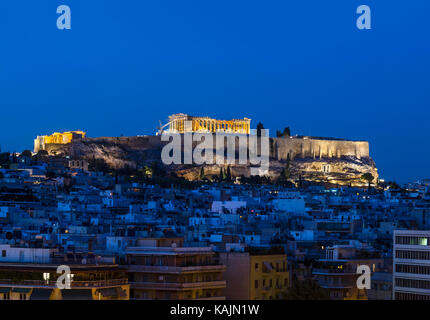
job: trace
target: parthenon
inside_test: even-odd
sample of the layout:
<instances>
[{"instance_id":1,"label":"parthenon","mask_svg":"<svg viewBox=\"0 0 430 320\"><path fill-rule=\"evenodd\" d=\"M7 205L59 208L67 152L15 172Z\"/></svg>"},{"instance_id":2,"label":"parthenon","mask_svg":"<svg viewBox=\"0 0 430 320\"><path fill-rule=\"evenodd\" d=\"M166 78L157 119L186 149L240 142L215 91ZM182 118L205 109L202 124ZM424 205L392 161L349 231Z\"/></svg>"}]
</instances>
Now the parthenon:
<instances>
[{"instance_id":1,"label":"parthenon","mask_svg":"<svg viewBox=\"0 0 430 320\"><path fill-rule=\"evenodd\" d=\"M218 120L207 117L198 117L190 116L186 114L175 114L170 116L169 117L169 127L168 131L177 133L192 132L211 132L215 133L218 132L233 133L250 134L250 125L251 119L247 118L240 119L224 120ZM186 128L186 121L191 121L191 127Z\"/></svg>"}]
</instances>

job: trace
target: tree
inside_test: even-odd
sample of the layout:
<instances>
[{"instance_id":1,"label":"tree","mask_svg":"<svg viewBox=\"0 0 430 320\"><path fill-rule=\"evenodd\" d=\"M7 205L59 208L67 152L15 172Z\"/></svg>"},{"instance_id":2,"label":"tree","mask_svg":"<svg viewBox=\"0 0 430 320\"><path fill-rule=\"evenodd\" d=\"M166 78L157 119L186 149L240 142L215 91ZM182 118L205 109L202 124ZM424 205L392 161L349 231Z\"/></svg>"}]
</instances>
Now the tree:
<instances>
[{"instance_id":1,"label":"tree","mask_svg":"<svg viewBox=\"0 0 430 320\"><path fill-rule=\"evenodd\" d=\"M106 173L109 171L109 167L105 160L102 158L94 158L91 164L93 170L97 172L101 172Z\"/></svg>"},{"instance_id":2,"label":"tree","mask_svg":"<svg viewBox=\"0 0 430 320\"><path fill-rule=\"evenodd\" d=\"M153 161L151 165L152 175L154 177L163 177L167 174L166 173L164 169L160 164L158 161Z\"/></svg>"},{"instance_id":3,"label":"tree","mask_svg":"<svg viewBox=\"0 0 430 320\"><path fill-rule=\"evenodd\" d=\"M220 169L219 180L222 181L224 176L223 168L221 167Z\"/></svg>"},{"instance_id":4,"label":"tree","mask_svg":"<svg viewBox=\"0 0 430 320\"><path fill-rule=\"evenodd\" d=\"M202 166L200 170L200 180L204 180L205 176L204 170L204 166Z\"/></svg>"},{"instance_id":5,"label":"tree","mask_svg":"<svg viewBox=\"0 0 430 320\"><path fill-rule=\"evenodd\" d=\"M45 150L39 150L36 155L39 156L48 156L48 152Z\"/></svg>"},{"instance_id":6,"label":"tree","mask_svg":"<svg viewBox=\"0 0 430 320\"><path fill-rule=\"evenodd\" d=\"M0 165L5 165L10 163L10 156L9 152L5 152L0 154Z\"/></svg>"},{"instance_id":7,"label":"tree","mask_svg":"<svg viewBox=\"0 0 430 320\"><path fill-rule=\"evenodd\" d=\"M265 129L264 128L263 124L260 122L257 124L257 137L260 137L261 135L261 130Z\"/></svg>"},{"instance_id":8,"label":"tree","mask_svg":"<svg viewBox=\"0 0 430 320\"><path fill-rule=\"evenodd\" d=\"M328 290L323 288L316 282L312 280L308 279L303 281L294 281L291 287L282 295L285 300L330 300L330 296Z\"/></svg>"},{"instance_id":9,"label":"tree","mask_svg":"<svg viewBox=\"0 0 430 320\"><path fill-rule=\"evenodd\" d=\"M374 179L373 175L370 173L366 173L361 176L361 179L367 181L368 183L368 189L370 189L371 183Z\"/></svg>"},{"instance_id":10,"label":"tree","mask_svg":"<svg viewBox=\"0 0 430 320\"><path fill-rule=\"evenodd\" d=\"M226 175L226 180L231 181L232 176L231 175L230 165L229 167L228 165Z\"/></svg>"},{"instance_id":11,"label":"tree","mask_svg":"<svg viewBox=\"0 0 430 320\"><path fill-rule=\"evenodd\" d=\"M393 189L400 189L400 186L394 181L390 181L389 183L388 181L388 186Z\"/></svg>"},{"instance_id":12,"label":"tree","mask_svg":"<svg viewBox=\"0 0 430 320\"><path fill-rule=\"evenodd\" d=\"M35 160L37 161L44 162L48 162L49 160L49 155L47 151L45 150L39 150L35 156L34 157Z\"/></svg>"},{"instance_id":13,"label":"tree","mask_svg":"<svg viewBox=\"0 0 430 320\"><path fill-rule=\"evenodd\" d=\"M286 137L287 137L291 136L290 127L285 127L283 132L283 136Z\"/></svg>"},{"instance_id":14,"label":"tree","mask_svg":"<svg viewBox=\"0 0 430 320\"><path fill-rule=\"evenodd\" d=\"M152 169L149 167L145 165L143 169L143 172L146 177L152 177Z\"/></svg>"},{"instance_id":15,"label":"tree","mask_svg":"<svg viewBox=\"0 0 430 320\"><path fill-rule=\"evenodd\" d=\"M53 171L48 170L45 175L46 177L47 178L52 179L56 178L56 173Z\"/></svg>"},{"instance_id":16,"label":"tree","mask_svg":"<svg viewBox=\"0 0 430 320\"><path fill-rule=\"evenodd\" d=\"M288 180L290 177L290 162L289 153L288 155L285 167L283 171L284 176L282 177L286 180Z\"/></svg>"},{"instance_id":17,"label":"tree","mask_svg":"<svg viewBox=\"0 0 430 320\"><path fill-rule=\"evenodd\" d=\"M31 159L32 155L32 152L29 150L24 150L21 154L21 156L23 156L27 157Z\"/></svg>"},{"instance_id":18,"label":"tree","mask_svg":"<svg viewBox=\"0 0 430 320\"><path fill-rule=\"evenodd\" d=\"M283 131L282 132L279 130L276 131L276 136L279 137L289 137L291 136L290 127L285 127Z\"/></svg>"}]
</instances>

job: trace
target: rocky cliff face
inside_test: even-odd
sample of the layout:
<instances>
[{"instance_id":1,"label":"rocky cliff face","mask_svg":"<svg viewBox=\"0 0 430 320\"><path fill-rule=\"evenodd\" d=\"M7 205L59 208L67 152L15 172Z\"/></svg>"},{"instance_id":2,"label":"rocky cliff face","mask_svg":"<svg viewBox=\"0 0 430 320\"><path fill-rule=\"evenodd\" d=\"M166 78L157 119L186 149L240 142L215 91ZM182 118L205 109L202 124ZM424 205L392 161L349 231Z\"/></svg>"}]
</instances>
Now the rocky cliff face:
<instances>
[{"instance_id":1,"label":"rocky cliff face","mask_svg":"<svg viewBox=\"0 0 430 320\"><path fill-rule=\"evenodd\" d=\"M148 163L160 158L162 145L161 141L156 137L146 136L140 137L112 137L86 138L74 141L66 145L59 145L55 144L47 145L46 149L50 155L69 156L76 159L84 159L90 161L94 159L103 159L110 168L119 169L128 166L133 168L142 164Z\"/></svg>"},{"instance_id":2,"label":"rocky cliff face","mask_svg":"<svg viewBox=\"0 0 430 320\"><path fill-rule=\"evenodd\" d=\"M370 158L364 158L360 159L352 157L346 157L344 158L321 159L316 160L311 158L302 158L291 161L289 169L291 180L297 180L301 177L303 180L307 180L319 182L324 182L341 185L366 186L368 182L362 181L361 176L365 173L371 173L375 179L374 184L377 180L378 174L374 161ZM286 168L287 162L271 159L268 175L271 179L278 179L281 173ZM198 180L200 177L200 167L196 167L189 168L177 168L176 172L179 176L183 176L189 180ZM233 177L241 176L250 177L250 167L245 165L231 165L230 169ZM221 166L217 165L205 165L204 172L206 177L219 176ZM228 166L223 166L224 170Z\"/></svg>"},{"instance_id":3,"label":"rocky cliff face","mask_svg":"<svg viewBox=\"0 0 430 320\"><path fill-rule=\"evenodd\" d=\"M161 162L161 149L167 142L162 142L158 136L143 136L141 137L114 137L86 138L74 141L67 145L48 145L46 149L51 154L66 156L77 159L84 159L90 161L97 159L102 159L111 167L117 169L128 166L134 168L149 165L155 161ZM333 157L307 157L303 154L292 158L289 169L291 177L295 179L299 177L303 179L345 185L363 185L367 184L359 178L365 173L371 173L376 181L378 174L374 161L369 157L357 157L352 155ZM200 176L200 166L186 165L174 165L166 167L167 171L174 171L179 175L191 180L198 180ZM286 166L288 160L280 159L279 152L277 157L271 157L268 175L271 179L277 179L282 171ZM250 164L246 165L230 165L232 177L243 176L250 177ZM220 165L205 165L204 171L207 177L218 176L220 172Z\"/></svg>"}]
</instances>

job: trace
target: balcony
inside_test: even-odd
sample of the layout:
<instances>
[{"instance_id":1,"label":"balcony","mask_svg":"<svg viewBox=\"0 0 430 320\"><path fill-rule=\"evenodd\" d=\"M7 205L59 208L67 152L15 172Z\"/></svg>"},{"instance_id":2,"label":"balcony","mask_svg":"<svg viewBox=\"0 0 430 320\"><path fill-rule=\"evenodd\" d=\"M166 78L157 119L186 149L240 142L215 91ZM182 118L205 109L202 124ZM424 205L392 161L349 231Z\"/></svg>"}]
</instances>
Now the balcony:
<instances>
[{"instance_id":1,"label":"balcony","mask_svg":"<svg viewBox=\"0 0 430 320\"><path fill-rule=\"evenodd\" d=\"M212 272L217 271L222 272L226 269L225 265L215 265L193 266L182 267L170 266L157 266L135 265L129 265L125 267L127 272L135 272L158 273L167 273L180 274L184 273L203 272Z\"/></svg>"},{"instance_id":2,"label":"balcony","mask_svg":"<svg viewBox=\"0 0 430 320\"><path fill-rule=\"evenodd\" d=\"M355 272L357 271L350 268L338 269L330 269L316 268L312 270L312 274L319 275L347 275L358 274Z\"/></svg>"},{"instance_id":3,"label":"balcony","mask_svg":"<svg viewBox=\"0 0 430 320\"><path fill-rule=\"evenodd\" d=\"M0 279L0 287L11 287L40 288L56 288L57 286L56 281L34 280L20 280ZM128 279L113 279L109 280L85 281L72 281L70 286L74 289L102 288L106 287L110 287L128 284Z\"/></svg>"},{"instance_id":4,"label":"balcony","mask_svg":"<svg viewBox=\"0 0 430 320\"><path fill-rule=\"evenodd\" d=\"M226 300L226 297L224 296L214 296L216 297L212 297L198 298L194 300L200 300L204 301L205 300Z\"/></svg>"},{"instance_id":5,"label":"balcony","mask_svg":"<svg viewBox=\"0 0 430 320\"><path fill-rule=\"evenodd\" d=\"M318 281L318 283L321 287L329 289L350 289L356 287L356 282L352 280L341 279L344 281L322 281Z\"/></svg>"},{"instance_id":6,"label":"balcony","mask_svg":"<svg viewBox=\"0 0 430 320\"><path fill-rule=\"evenodd\" d=\"M138 289L164 290L172 290L176 291L180 290L197 289L226 288L226 280L217 280L219 281L195 282L176 283L168 282L130 282L131 288Z\"/></svg>"}]
</instances>

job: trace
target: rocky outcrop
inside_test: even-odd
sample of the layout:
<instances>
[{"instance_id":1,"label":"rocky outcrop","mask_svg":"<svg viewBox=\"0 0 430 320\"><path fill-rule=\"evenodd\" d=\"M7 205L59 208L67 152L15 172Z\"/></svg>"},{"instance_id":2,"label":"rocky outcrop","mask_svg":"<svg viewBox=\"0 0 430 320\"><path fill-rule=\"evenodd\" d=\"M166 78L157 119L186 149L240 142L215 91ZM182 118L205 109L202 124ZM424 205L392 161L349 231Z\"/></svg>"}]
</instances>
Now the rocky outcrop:
<instances>
[{"instance_id":1,"label":"rocky outcrop","mask_svg":"<svg viewBox=\"0 0 430 320\"><path fill-rule=\"evenodd\" d=\"M371 158L366 155L368 144L331 140L324 146L323 141L316 144L315 139L306 145L296 146L298 138L286 139L273 138L271 142L271 150L270 166L267 175L272 179L277 179L289 160L290 164L289 170L291 179L301 178L307 180L326 182L344 185L366 185L365 181L361 180L361 176L365 173L371 173L376 180L378 176L375 164ZM75 159L84 159L90 162L95 159L103 159L109 167L117 169L127 167L135 168L150 164L155 161L161 162L161 151L166 142L162 142L159 136L140 136L136 137L111 137L89 138L80 139L66 145L53 144L45 146L50 155L68 156ZM182 176L190 180L199 180L201 166L193 165L172 165L165 168L169 171L174 171L177 175ZM244 176L249 177L251 164L246 165L229 165L232 177ZM220 165L205 165L204 169L206 177L219 176L220 170ZM335 150L328 156L323 156L322 147L326 150ZM348 150L347 155L342 155L339 150ZM358 145L363 149L358 154Z\"/></svg>"},{"instance_id":2,"label":"rocky outcrop","mask_svg":"<svg viewBox=\"0 0 430 320\"><path fill-rule=\"evenodd\" d=\"M377 183L378 173L374 161L370 158L365 158L345 157L343 158L320 159L306 158L299 158L291 161L289 166L290 180L295 181L299 179L342 185L365 186L368 184L360 178L366 173L371 173L375 179L373 183ZM269 171L267 176L274 180L278 179L281 173L287 167L287 162L271 159ZM200 180L200 175L201 165L189 168L176 168L176 173L190 180ZM230 165L230 170L233 177L250 176L250 166L244 165ZM212 177L219 176L221 166L217 165L205 165L204 170L205 176L211 179ZM225 171L228 166L222 166Z\"/></svg>"},{"instance_id":3,"label":"rocky outcrop","mask_svg":"<svg viewBox=\"0 0 430 320\"><path fill-rule=\"evenodd\" d=\"M112 137L86 138L74 141L70 144L64 145L55 144L47 145L46 149L50 155L67 156L77 159L83 159L90 161L97 159L103 159L110 168L119 169L128 166L133 168L142 164L148 163L160 159L162 144L158 137L148 136L136 137Z\"/></svg>"}]
</instances>

